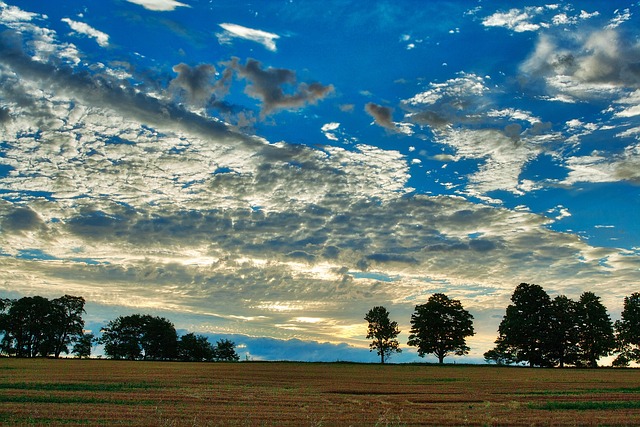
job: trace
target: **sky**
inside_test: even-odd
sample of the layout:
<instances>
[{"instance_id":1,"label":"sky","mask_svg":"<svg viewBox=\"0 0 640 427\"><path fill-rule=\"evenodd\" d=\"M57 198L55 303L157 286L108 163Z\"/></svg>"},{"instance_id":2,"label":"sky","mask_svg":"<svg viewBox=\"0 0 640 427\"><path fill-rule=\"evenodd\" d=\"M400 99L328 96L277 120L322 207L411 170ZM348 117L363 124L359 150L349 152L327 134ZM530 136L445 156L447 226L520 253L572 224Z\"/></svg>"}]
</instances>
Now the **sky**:
<instances>
[{"instance_id":1,"label":"sky","mask_svg":"<svg viewBox=\"0 0 640 427\"><path fill-rule=\"evenodd\" d=\"M422 361L406 343L413 309L438 291L456 299L474 316L475 335L467 340L471 354L444 361L477 362L492 345L514 287L523 282L541 285L552 297L563 294L575 299L588 290L601 297L613 320L619 318L624 297L640 290L640 2L627 1L534 2L482 1L311 1L119 0L47 2L0 0L0 297L77 295L87 299L86 326L95 332L116 316L141 313L167 317L180 330L233 339L242 358L259 359L378 361L369 351L364 316L371 307L383 305L399 325L402 352L392 362Z\"/></svg>"}]
</instances>

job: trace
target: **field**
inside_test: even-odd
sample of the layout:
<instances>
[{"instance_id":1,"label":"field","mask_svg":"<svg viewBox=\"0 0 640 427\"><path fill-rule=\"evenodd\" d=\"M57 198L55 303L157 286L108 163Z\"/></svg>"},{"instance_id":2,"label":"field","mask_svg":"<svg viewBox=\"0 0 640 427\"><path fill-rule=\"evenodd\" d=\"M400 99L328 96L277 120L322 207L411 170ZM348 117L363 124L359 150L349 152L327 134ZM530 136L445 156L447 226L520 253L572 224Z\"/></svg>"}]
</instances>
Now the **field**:
<instances>
[{"instance_id":1,"label":"field","mask_svg":"<svg viewBox=\"0 0 640 427\"><path fill-rule=\"evenodd\" d=\"M99 360L0 359L0 425L109 425L182 426L396 426L429 425L640 425L640 370L634 369L539 369L487 366L375 365L340 363L264 363L256 362L222 363L134 362Z\"/></svg>"}]
</instances>

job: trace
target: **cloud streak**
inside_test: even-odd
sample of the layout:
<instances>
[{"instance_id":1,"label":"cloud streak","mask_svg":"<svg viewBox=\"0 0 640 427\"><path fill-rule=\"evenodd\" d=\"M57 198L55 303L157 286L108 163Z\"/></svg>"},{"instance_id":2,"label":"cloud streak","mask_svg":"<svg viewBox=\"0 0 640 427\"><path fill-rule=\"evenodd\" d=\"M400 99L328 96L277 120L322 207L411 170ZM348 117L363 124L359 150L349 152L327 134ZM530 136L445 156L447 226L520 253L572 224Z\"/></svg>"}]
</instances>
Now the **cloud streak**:
<instances>
[{"instance_id":1,"label":"cloud streak","mask_svg":"<svg viewBox=\"0 0 640 427\"><path fill-rule=\"evenodd\" d=\"M90 26L85 23L72 20L68 18L63 18L62 21L68 24L71 29L76 33L95 39L98 44L102 47L107 47L109 44L109 36L105 33L98 30Z\"/></svg>"},{"instance_id":2,"label":"cloud streak","mask_svg":"<svg viewBox=\"0 0 640 427\"><path fill-rule=\"evenodd\" d=\"M190 7L189 5L173 0L126 0L126 1L142 6L146 9L153 11L172 11L179 7Z\"/></svg>"},{"instance_id":3,"label":"cloud streak","mask_svg":"<svg viewBox=\"0 0 640 427\"><path fill-rule=\"evenodd\" d=\"M223 23L218 25L226 31L222 33L217 34L218 39L221 44L229 44L233 38L239 38L255 42L261 44L268 50L273 52L277 52L276 40L280 38L279 35L260 30L244 27L236 24L228 23Z\"/></svg>"}]
</instances>

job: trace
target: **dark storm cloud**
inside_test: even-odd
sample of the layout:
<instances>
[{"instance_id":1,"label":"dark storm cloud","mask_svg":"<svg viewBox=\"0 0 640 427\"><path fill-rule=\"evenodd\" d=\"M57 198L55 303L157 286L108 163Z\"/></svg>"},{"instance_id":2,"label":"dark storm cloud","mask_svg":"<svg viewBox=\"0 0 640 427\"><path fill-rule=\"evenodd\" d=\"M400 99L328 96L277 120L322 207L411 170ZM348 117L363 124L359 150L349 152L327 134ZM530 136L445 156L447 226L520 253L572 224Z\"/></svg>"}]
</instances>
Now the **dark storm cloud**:
<instances>
[{"instance_id":1,"label":"dark storm cloud","mask_svg":"<svg viewBox=\"0 0 640 427\"><path fill-rule=\"evenodd\" d=\"M390 107L386 107L370 102L365 105L365 110L368 114L374 118L376 124L389 130L396 131L396 126L392 119L392 111L393 111Z\"/></svg>"},{"instance_id":2,"label":"dark storm cloud","mask_svg":"<svg viewBox=\"0 0 640 427\"><path fill-rule=\"evenodd\" d=\"M0 124L2 124L10 121L11 119L10 111L8 108L4 107L0 107Z\"/></svg>"},{"instance_id":3,"label":"dark storm cloud","mask_svg":"<svg viewBox=\"0 0 640 427\"><path fill-rule=\"evenodd\" d=\"M41 217L29 207L9 207L3 217L1 222L3 231L7 232L26 231L32 231L44 227L44 223Z\"/></svg>"},{"instance_id":4,"label":"dark storm cloud","mask_svg":"<svg viewBox=\"0 0 640 427\"><path fill-rule=\"evenodd\" d=\"M309 83L297 83L296 74L293 70L269 67L265 69L260 62L253 59L248 59L245 65L241 65L238 58L234 58L226 65L238 73L239 77L246 79L249 83L245 91L249 95L262 101L261 117L264 117L279 109L296 109L309 104L315 104L334 91L333 85L323 85L317 82ZM285 88L290 88L290 93L285 92Z\"/></svg>"},{"instance_id":5,"label":"dark storm cloud","mask_svg":"<svg viewBox=\"0 0 640 427\"><path fill-rule=\"evenodd\" d=\"M98 210L81 213L80 215L70 218L67 222L68 229L74 234L81 235L95 239L109 239L121 237L127 234L129 230L127 225L128 221L126 217L116 214L103 212Z\"/></svg>"},{"instance_id":6,"label":"dark storm cloud","mask_svg":"<svg viewBox=\"0 0 640 427\"><path fill-rule=\"evenodd\" d=\"M418 264L419 262L416 258L406 255L394 253L378 253L374 254L366 255L366 260L379 263L395 263L414 264Z\"/></svg>"},{"instance_id":7,"label":"dark storm cloud","mask_svg":"<svg viewBox=\"0 0 640 427\"><path fill-rule=\"evenodd\" d=\"M185 92L189 101L198 106L206 105L212 98L223 98L228 90L228 84L231 77L231 73L228 69L220 80L216 80L216 68L210 64L202 64L192 67L184 63L181 63L174 66L172 70L179 75L170 82L170 89L178 92L183 91Z\"/></svg>"},{"instance_id":8,"label":"dark storm cloud","mask_svg":"<svg viewBox=\"0 0 640 427\"><path fill-rule=\"evenodd\" d=\"M441 113L434 111L429 110L416 113L410 116L411 121L420 125L426 125L433 128L439 128L447 126L451 123L451 119L447 117Z\"/></svg>"}]
</instances>

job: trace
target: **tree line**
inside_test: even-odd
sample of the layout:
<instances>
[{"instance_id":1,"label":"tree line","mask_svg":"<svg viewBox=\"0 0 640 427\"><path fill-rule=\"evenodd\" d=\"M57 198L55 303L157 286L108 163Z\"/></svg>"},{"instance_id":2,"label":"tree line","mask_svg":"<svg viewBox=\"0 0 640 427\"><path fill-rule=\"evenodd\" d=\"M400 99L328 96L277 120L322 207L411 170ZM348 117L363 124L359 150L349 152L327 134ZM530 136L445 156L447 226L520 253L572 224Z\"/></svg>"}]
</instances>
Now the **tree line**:
<instances>
[{"instance_id":1,"label":"tree line","mask_svg":"<svg viewBox=\"0 0 640 427\"><path fill-rule=\"evenodd\" d=\"M577 302L561 294L552 300L540 285L521 283L514 291L499 327L495 347L483 354L486 362L501 364L525 363L530 366L549 367L559 366L596 367L599 358L617 354L612 366L623 367L633 362L640 363L640 293L635 293L625 298L621 319L613 323L599 297L592 292L584 292ZM461 306L461 301L450 299L443 293L436 293L430 297L426 304L417 305L411 317L411 329L407 345L417 347L419 357L433 353L441 364L449 354L462 355L469 353L465 338L474 335L473 316ZM400 332L397 322L389 320L389 312L383 306L375 306L364 316L368 324L367 339L371 339L370 351L376 351L383 363L393 354L401 351L397 337Z\"/></svg>"},{"instance_id":2,"label":"tree line","mask_svg":"<svg viewBox=\"0 0 640 427\"><path fill-rule=\"evenodd\" d=\"M188 333L179 337L173 324L168 319L147 315L135 314L127 316L121 316L109 322L101 331L101 336L97 337L84 331L85 300L81 297L66 295L52 300L39 296L16 299L0 299L0 354L6 356L31 358L36 357L59 357L63 354L73 354L79 357L89 357L94 344L103 344L105 356L114 359L144 360L217 361L238 361L239 357L235 350L235 343L226 339L218 340L214 347L205 336Z\"/></svg>"},{"instance_id":3,"label":"tree line","mask_svg":"<svg viewBox=\"0 0 640 427\"><path fill-rule=\"evenodd\" d=\"M561 294L552 299L540 285L522 283L515 288L498 329L495 347L484 354L485 361L500 364L526 363L531 366L550 367L559 366L596 367L600 357L617 355L612 366L624 367L633 362L640 363L640 292L625 298L620 321L612 322L600 298L592 292L584 292L577 302ZM142 360L239 361L234 342L224 339L218 341L214 347L205 336L188 333L179 337L173 324L165 318L138 314L119 317L107 323L98 337L84 331L85 298L66 295L52 300L39 296L0 300L0 355L18 357L58 357L62 354L74 354L79 357L89 357L93 344L103 344L106 357L117 359ZM416 347L420 357L433 353L441 364L448 355L467 355L470 349L466 344L466 338L474 335L473 317L458 300L451 299L443 293L436 293L424 304L416 305L411 318L411 328L407 345ZM371 339L370 351L377 351L382 363L394 354L402 351L396 336L400 333L397 322L390 320L388 310L382 306L375 306L365 315L368 324L367 339Z\"/></svg>"}]
</instances>

